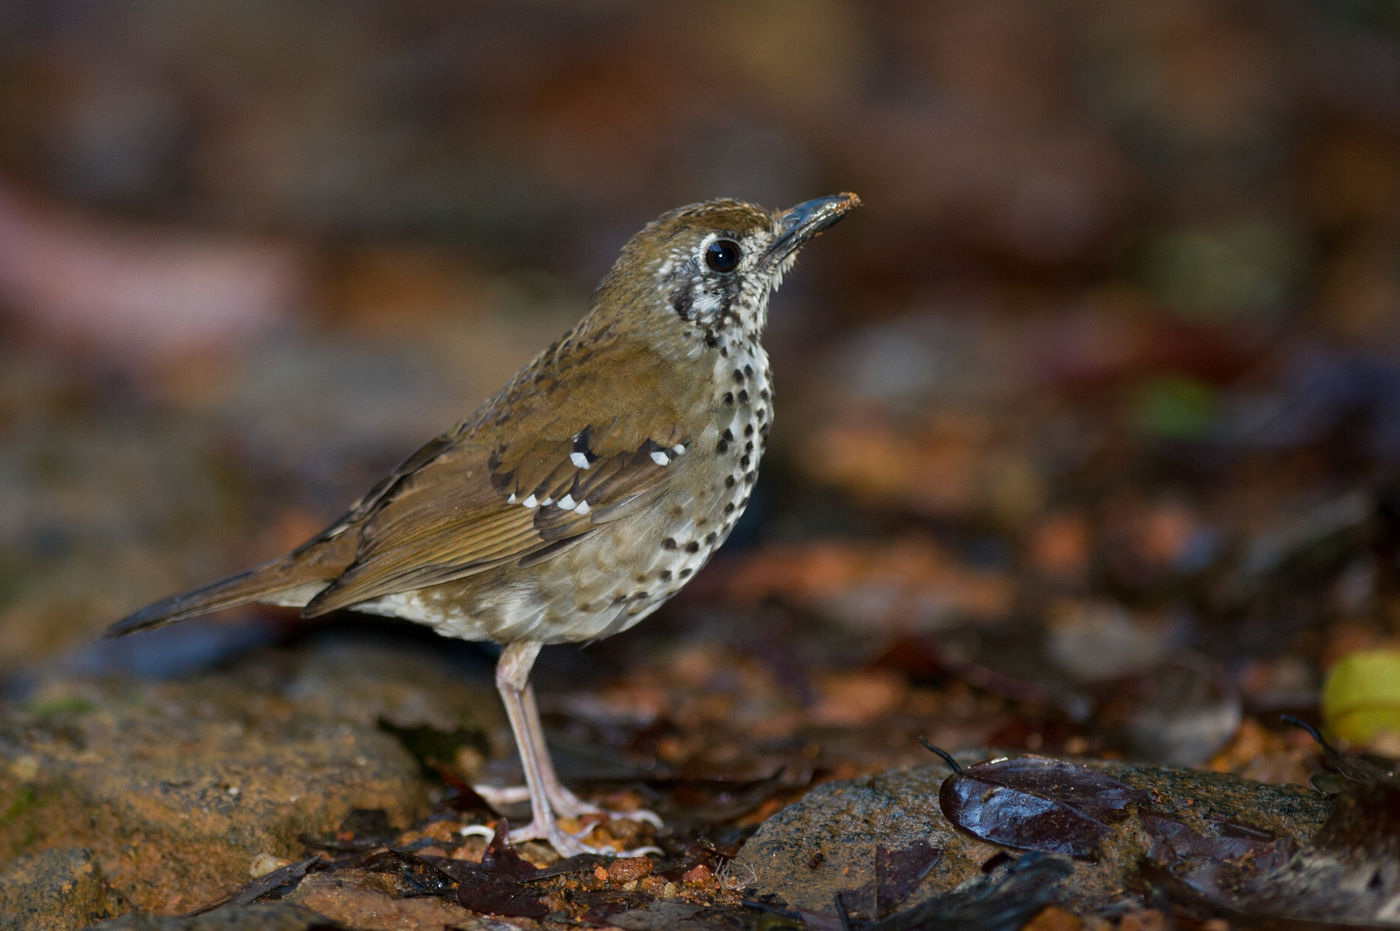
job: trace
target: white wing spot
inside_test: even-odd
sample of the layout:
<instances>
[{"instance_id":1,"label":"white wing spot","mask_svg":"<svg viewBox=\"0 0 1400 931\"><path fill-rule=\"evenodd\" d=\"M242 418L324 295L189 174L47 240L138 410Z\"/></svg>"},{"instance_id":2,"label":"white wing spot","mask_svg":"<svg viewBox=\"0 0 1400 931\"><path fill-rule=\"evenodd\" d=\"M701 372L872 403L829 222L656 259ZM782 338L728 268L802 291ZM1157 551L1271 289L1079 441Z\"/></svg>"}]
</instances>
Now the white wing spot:
<instances>
[{"instance_id":1,"label":"white wing spot","mask_svg":"<svg viewBox=\"0 0 1400 931\"><path fill-rule=\"evenodd\" d=\"M591 506L584 500L579 500L575 509L575 513L579 515L586 515L591 510Z\"/></svg>"},{"instance_id":2,"label":"white wing spot","mask_svg":"<svg viewBox=\"0 0 1400 931\"><path fill-rule=\"evenodd\" d=\"M567 511L573 510L575 508L576 504L570 493L566 495L558 500L557 505L560 509Z\"/></svg>"},{"instance_id":3,"label":"white wing spot","mask_svg":"<svg viewBox=\"0 0 1400 931\"><path fill-rule=\"evenodd\" d=\"M671 449L673 454L677 456L681 455L685 453L686 447L682 444L675 444Z\"/></svg>"},{"instance_id":4,"label":"white wing spot","mask_svg":"<svg viewBox=\"0 0 1400 931\"><path fill-rule=\"evenodd\" d=\"M670 460L666 453L661 451L653 451L650 455L651 459L657 464L661 466L669 465Z\"/></svg>"},{"instance_id":5,"label":"white wing spot","mask_svg":"<svg viewBox=\"0 0 1400 931\"><path fill-rule=\"evenodd\" d=\"M551 497L547 497L539 501L539 505L542 507L548 506L553 503L554 499Z\"/></svg>"},{"instance_id":6,"label":"white wing spot","mask_svg":"<svg viewBox=\"0 0 1400 931\"><path fill-rule=\"evenodd\" d=\"M516 503L518 499L516 492L512 492L508 498L508 503Z\"/></svg>"},{"instance_id":7,"label":"white wing spot","mask_svg":"<svg viewBox=\"0 0 1400 931\"><path fill-rule=\"evenodd\" d=\"M533 493L520 503L527 509L532 509L540 505L535 495Z\"/></svg>"},{"instance_id":8,"label":"white wing spot","mask_svg":"<svg viewBox=\"0 0 1400 931\"><path fill-rule=\"evenodd\" d=\"M576 451L570 454L571 461L577 468L585 470L590 469L590 463L585 453Z\"/></svg>"}]
</instances>

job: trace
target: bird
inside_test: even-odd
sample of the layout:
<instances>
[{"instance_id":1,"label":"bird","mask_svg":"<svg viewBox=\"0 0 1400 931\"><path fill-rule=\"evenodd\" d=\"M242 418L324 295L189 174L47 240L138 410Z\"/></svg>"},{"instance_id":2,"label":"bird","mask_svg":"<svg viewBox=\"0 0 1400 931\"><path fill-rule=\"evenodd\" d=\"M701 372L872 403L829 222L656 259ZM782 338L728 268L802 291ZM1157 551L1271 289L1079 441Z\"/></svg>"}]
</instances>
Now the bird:
<instances>
[{"instance_id":1,"label":"bird","mask_svg":"<svg viewBox=\"0 0 1400 931\"><path fill-rule=\"evenodd\" d=\"M223 579L151 603L111 625L103 636L117 637L249 603L297 607L306 618L346 608L425 624L443 636L500 644L494 679L521 759L526 786L497 795L529 798L532 821L508 833L510 844L543 840L562 856L601 851L561 826L559 818L604 812L570 792L559 779L547 748L529 672L543 645L590 642L632 628L680 590L727 538L749 501L773 416L773 384L762 340L770 300L806 243L860 205L859 196L843 192L775 211L734 198L710 200L667 211L631 237L594 293L583 317L467 417L404 459L326 529L286 554Z\"/></svg>"}]
</instances>

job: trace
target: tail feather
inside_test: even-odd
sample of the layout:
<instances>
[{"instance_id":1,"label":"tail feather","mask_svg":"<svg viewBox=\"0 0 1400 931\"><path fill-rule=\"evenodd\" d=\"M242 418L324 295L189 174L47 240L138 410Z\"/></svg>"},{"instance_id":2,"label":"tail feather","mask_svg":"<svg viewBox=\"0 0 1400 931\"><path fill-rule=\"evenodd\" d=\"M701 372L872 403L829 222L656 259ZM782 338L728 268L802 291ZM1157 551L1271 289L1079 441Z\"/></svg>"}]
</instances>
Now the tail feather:
<instances>
[{"instance_id":1,"label":"tail feather","mask_svg":"<svg viewBox=\"0 0 1400 931\"><path fill-rule=\"evenodd\" d=\"M116 638L139 631L153 629L192 617L255 602L274 603L289 603L290 597L309 586L308 599L325 584L289 577L284 560L277 560L157 601L117 621L103 632L103 638Z\"/></svg>"}]
</instances>

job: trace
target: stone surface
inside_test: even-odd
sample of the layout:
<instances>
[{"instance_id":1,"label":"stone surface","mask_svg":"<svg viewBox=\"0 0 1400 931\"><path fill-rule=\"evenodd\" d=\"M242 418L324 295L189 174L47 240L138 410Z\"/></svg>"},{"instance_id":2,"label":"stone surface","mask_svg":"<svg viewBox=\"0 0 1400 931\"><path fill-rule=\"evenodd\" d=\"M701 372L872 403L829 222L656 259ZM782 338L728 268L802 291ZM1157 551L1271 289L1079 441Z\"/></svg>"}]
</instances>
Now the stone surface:
<instances>
[{"instance_id":1,"label":"stone surface","mask_svg":"<svg viewBox=\"0 0 1400 931\"><path fill-rule=\"evenodd\" d=\"M93 931L190 931L334 931L349 930L346 925L332 921L299 906L278 903L218 909L202 915L186 916L157 916L145 914L129 915L93 926Z\"/></svg>"},{"instance_id":2,"label":"stone surface","mask_svg":"<svg viewBox=\"0 0 1400 931\"><path fill-rule=\"evenodd\" d=\"M89 850L73 847L53 847L15 858L0 873L0 927L44 931L74 927L122 913L130 908L122 897L109 887Z\"/></svg>"},{"instance_id":3,"label":"stone surface","mask_svg":"<svg viewBox=\"0 0 1400 931\"><path fill-rule=\"evenodd\" d=\"M496 928L516 928L521 926L523 919L507 920L473 914L455 903L431 896L407 897L395 895L387 878L356 871L340 874L319 873L307 876L287 898L287 902L296 903L319 914L365 931L439 931L445 927L468 931L485 931Z\"/></svg>"},{"instance_id":4,"label":"stone surface","mask_svg":"<svg viewBox=\"0 0 1400 931\"><path fill-rule=\"evenodd\" d=\"M982 865L1005 848L984 842L954 828L940 812L939 790L949 771L940 763L825 784L764 822L731 863L730 871L754 896L775 898L794 908L830 915L838 892L847 909L857 916L874 917L877 912L877 845L897 856L921 843L940 852L936 863L902 903L907 907L949 892L982 875ZM1090 766L1151 795L1155 808L1197 832L1210 833L1208 822L1223 819L1256 827L1301 845L1310 838L1327 814L1326 799L1302 787L1269 785L1223 774L1094 762ZM1074 861L1074 875L1063 883L1062 904L1092 908L1123 900L1126 882L1153 843L1136 817L1118 824L1096 862Z\"/></svg>"},{"instance_id":5,"label":"stone surface","mask_svg":"<svg viewBox=\"0 0 1400 931\"><path fill-rule=\"evenodd\" d=\"M939 863L911 897L910 903L925 900L979 874L981 864L1002 849L958 832L939 812L938 789L948 770L940 766L925 766L825 784L765 821L730 864L731 874L760 896L775 896L790 906L815 912L830 913L837 892L852 912L869 916L875 908L874 864L877 846L901 850L923 841L943 851Z\"/></svg>"},{"instance_id":6,"label":"stone surface","mask_svg":"<svg viewBox=\"0 0 1400 931\"><path fill-rule=\"evenodd\" d=\"M313 869L271 903L251 907L229 898L265 869L307 856L301 837L332 838L355 809L383 809L390 845L447 844L458 837L458 822L425 820L432 781L381 719L405 733L504 731L484 663L478 675L434 643L364 639L341 632L282 649L249 652L218 669L161 681L129 677L42 678L23 698L0 702L0 917L0 928L79 928L110 918L103 928L179 931L227 928L492 928L541 926L533 919L475 916L452 900L415 893L393 870L373 870L348 861ZM738 902L737 891L814 913L832 915L838 891L845 909L858 920L909 908L986 879L985 865L1006 850L957 830L944 818L937 798L948 768L932 764L823 785L767 820L716 877L697 867L713 888L665 876L638 890L590 875L557 881L546 926L569 927L587 914L625 926L704 926L707 921L760 924L772 914ZM1104 763L1085 763L1138 790L1191 856L1222 823L1303 844L1326 815L1327 801L1303 788L1266 785L1219 774ZM1054 902L1070 910L1093 911L1138 899L1129 884L1154 842L1141 816L1114 822L1095 862L1074 861L1072 876L1054 886ZM471 777L483 744L470 738L455 768ZM961 754L965 767L989 756ZM674 885L684 902L659 891ZM206 914L190 913L229 900Z\"/></svg>"},{"instance_id":7,"label":"stone surface","mask_svg":"<svg viewBox=\"0 0 1400 931\"><path fill-rule=\"evenodd\" d=\"M253 653L225 669L172 681L67 678L40 683L24 701L0 703L0 862L10 863L7 900L0 910L0 927L35 927L12 917L16 909L64 909L51 901L59 889L69 907L52 927L75 927L79 916L90 920L134 909L165 914L186 913L219 900L248 881L254 863L303 855L299 835L328 836L355 809L383 809L390 824L405 828L426 811L429 789L418 762L378 722L381 715L401 726L466 727L476 713L498 714L488 685L468 681L449 663L408 645L387 651L373 644L341 642Z\"/></svg>"}]
</instances>

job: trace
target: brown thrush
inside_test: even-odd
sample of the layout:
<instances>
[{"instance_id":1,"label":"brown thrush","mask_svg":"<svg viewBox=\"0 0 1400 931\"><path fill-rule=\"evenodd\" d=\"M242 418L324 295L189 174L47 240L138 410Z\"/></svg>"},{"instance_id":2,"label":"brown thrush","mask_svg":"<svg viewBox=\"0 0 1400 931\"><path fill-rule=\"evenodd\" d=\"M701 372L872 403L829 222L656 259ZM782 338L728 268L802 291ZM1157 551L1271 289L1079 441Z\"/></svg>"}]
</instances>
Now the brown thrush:
<instances>
[{"instance_id":1,"label":"brown thrush","mask_svg":"<svg viewBox=\"0 0 1400 931\"><path fill-rule=\"evenodd\" d=\"M772 389L767 356L760 342L770 300L801 246L861 203L854 194L841 194L775 212L736 200L716 200L669 211L632 237L595 294L590 312L464 421L420 448L324 531L283 557L143 608L111 626L106 635L118 636L250 602L298 606L307 617L346 607L420 622L447 636L504 644L495 677L523 763L533 822L511 833L512 842L543 838L565 856L590 848L560 827L556 818L599 811L571 794L554 774L528 675L542 644L589 641L627 630L676 593L724 541L748 502L771 421Z\"/></svg>"}]
</instances>

